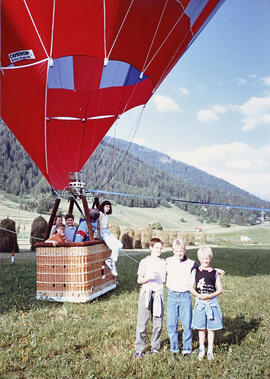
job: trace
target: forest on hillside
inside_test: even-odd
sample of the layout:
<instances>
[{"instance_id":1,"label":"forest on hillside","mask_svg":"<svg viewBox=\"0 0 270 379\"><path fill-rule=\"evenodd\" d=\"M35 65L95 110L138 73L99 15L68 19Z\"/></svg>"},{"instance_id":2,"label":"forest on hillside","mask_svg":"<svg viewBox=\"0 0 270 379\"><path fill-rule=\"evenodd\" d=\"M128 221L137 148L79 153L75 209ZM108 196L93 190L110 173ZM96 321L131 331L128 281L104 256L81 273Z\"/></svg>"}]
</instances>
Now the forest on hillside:
<instances>
[{"instance_id":1,"label":"forest on hillside","mask_svg":"<svg viewBox=\"0 0 270 379\"><path fill-rule=\"evenodd\" d=\"M188 179L178 174L175 167L173 173L163 167L156 168L159 155L161 162L164 155L150 150L154 156L153 161L145 158L146 152L142 154L144 148L149 153L149 149L140 147L141 154L133 154L127 150L128 145L124 146L120 139L112 143L105 138L83 168L84 177L88 189L95 189L132 194L161 197L163 199L152 199L121 196L113 196L113 201L129 207L156 207L161 206L170 207L170 203L174 203L180 208L192 214L197 215L201 222L220 222L225 226L233 222L239 224L253 224L257 223L261 214L257 212L229 208L204 206L169 200L168 198L178 198L186 200L204 202L232 204L257 207L270 207L270 203L259 199L223 181L224 186L218 184L219 179L215 178L214 183L207 186L207 179L208 174L194 168L194 176L198 176L196 170L200 172L200 176L206 178L202 179L203 185L199 185L195 179L193 181L190 172ZM40 213L48 212L51 208L55 196L54 192L28 155L5 125L1 121L0 130L0 163L2 168L0 176L0 189L9 194L19 196L20 202L25 209L33 209Z\"/></svg>"}]
</instances>

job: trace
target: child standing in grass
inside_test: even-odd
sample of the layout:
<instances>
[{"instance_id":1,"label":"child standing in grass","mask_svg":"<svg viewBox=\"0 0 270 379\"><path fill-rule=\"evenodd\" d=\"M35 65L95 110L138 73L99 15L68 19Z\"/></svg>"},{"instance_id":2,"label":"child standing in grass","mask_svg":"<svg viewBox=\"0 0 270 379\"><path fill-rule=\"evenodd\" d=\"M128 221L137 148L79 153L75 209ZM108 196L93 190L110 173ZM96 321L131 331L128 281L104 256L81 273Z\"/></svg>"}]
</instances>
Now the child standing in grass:
<instances>
[{"instance_id":1,"label":"child standing in grass","mask_svg":"<svg viewBox=\"0 0 270 379\"><path fill-rule=\"evenodd\" d=\"M208 347L207 356L208 360L214 360L213 352L214 336L215 330L222 329L222 316L217 296L223 293L222 286L220 277L217 271L210 266L213 255L211 248L207 246L199 248L197 255L201 265L193 270L191 275L190 292L196 296L196 300L193 312L192 329L199 329L199 345L200 343L198 359L202 360L205 354L205 344L206 328L208 331Z\"/></svg>"},{"instance_id":2,"label":"child standing in grass","mask_svg":"<svg viewBox=\"0 0 270 379\"><path fill-rule=\"evenodd\" d=\"M166 260L160 257L162 252L163 244L159 238L151 238L149 245L151 255L141 260L138 269L138 283L142 285L139 298L138 307L138 316L136 332L135 353L136 358L142 358L146 345L146 330L150 315L152 318L153 326L151 342L151 348L153 355L159 352L161 340L161 332L163 323L164 309L164 302L163 283L165 282L166 274Z\"/></svg>"},{"instance_id":3,"label":"child standing in grass","mask_svg":"<svg viewBox=\"0 0 270 379\"><path fill-rule=\"evenodd\" d=\"M191 354L192 350L192 331L191 327L192 315L192 304L189 289L190 274L194 268L198 267L196 262L186 257L186 245L184 241L180 239L177 239L172 242L173 256L166 259L167 279L168 294L167 303L167 329L170 341L170 349L173 354L179 354L178 328L178 322L180 317L183 329L182 340L183 344L182 349L182 354L185 356Z\"/></svg>"}]
</instances>

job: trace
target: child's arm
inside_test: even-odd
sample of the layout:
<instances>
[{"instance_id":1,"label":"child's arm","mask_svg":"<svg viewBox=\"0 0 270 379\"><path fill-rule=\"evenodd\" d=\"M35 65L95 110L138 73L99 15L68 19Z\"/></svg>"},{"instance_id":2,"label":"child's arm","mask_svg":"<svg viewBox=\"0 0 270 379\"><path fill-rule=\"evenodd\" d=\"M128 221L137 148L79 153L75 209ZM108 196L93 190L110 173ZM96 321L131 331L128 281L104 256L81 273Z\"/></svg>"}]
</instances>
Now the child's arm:
<instances>
[{"instance_id":1,"label":"child's arm","mask_svg":"<svg viewBox=\"0 0 270 379\"><path fill-rule=\"evenodd\" d=\"M43 242L48 243L52 243L54 247L55 246L57 245L57 241L53 240L47 240Z\"/></svg>"},{"instance_id":2,"label":"child's arm","mask_svg":"<svg viewBox=\"0 0 270 379\"><path fill-rule=\"evenodd\" d=\"M215 268L215 269L220 276L223 276L225 273L225 271L221 269L217 268Z\"/></svg>"},{"instance_id":3,"label":"child's arm","mask_svg":"<svg viewBox=\"0 0 270 379\"><path fill-rule=\"evenodd\" d=\"M137 280L138 284L143 284L151 280L155 280L157 276L156 273L147 273L140 275L139 273L138 278Z\"/></svg>"},{"instance_id":4,"label":"child's arm","mask_svg":"<svg viewBox=\"0 0 270 379\"><path fill-rule=\"evenodd\" d=\"M98 226L99 230L100 238L102 238L102 229L101 222L101 218L102 216L100 211L100 215L98 219Z\"/></svg>"},{"instance_id":5,"label":"child's arm","mask_svg":"<svg viewBox=\"0 0 270 379\"><path fill-rule=\"evenodd\" d=\"M201 299L204 300L209 300L216 296L217 296L223 293L222 285L221 282L220 275L218 275L216 281L216 291L214 293L208 294L202 294L202 295Z\"/></svg>"},{"instance_id":6,"label":"child's arm","mask_svg":"<svg viewBox=\"0 0 270 379\"><path fill-rule=\"evenodd\" d=\"M190 293L199 298L200 298L201 294L200 294L194 289L195 281L195 276L194 271L192 271L190 276L189 291Z\"/></svg>"}]
</instances>

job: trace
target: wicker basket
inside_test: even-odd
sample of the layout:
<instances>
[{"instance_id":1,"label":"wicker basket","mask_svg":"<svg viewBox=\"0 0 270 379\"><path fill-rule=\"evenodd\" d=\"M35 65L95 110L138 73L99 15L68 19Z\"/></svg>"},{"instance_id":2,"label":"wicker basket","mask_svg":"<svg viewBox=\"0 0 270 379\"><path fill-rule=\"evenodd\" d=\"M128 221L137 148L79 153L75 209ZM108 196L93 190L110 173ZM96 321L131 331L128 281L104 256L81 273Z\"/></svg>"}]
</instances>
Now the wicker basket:
<instances>
[{"instance_id":1,"label":"wicker basket","mask_svg":"<svg viewBox=\"0 0 270 379\"><path fill-rule=\"evenodd\" d=\"M111 251L103 241L88 242L63 244L55 247L47 243L36 243L37 269L37 299L61 302L84 302L89 301L103 294L116 288L116 283L115 278L111 273L104 261L110 257Z\"/></svg>"}]
</instances>

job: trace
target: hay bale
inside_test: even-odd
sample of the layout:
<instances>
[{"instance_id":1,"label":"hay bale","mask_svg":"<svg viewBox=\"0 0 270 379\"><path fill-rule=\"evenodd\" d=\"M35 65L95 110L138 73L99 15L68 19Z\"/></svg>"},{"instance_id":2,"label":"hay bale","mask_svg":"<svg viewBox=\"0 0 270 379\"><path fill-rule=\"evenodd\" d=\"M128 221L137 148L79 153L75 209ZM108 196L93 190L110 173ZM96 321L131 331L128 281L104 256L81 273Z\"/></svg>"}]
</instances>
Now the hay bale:
<instances>
[{"instance_id":1,"label":"hay bale","mask_svg":"<svg viewBox=\"0 0 270 379\"><path fill-rule=\"evenodd\" d=\"M132 249L133 247L133 241L131 237L126 233L125 232L122 236L122 239L121 239L123 246L124 249Z\"/></svg>"},{"instance_id":2,"label":"hay bale","mask_svg":"<svg viewBox=\"0 0 270 379\"><path fill-rule=\"evenodd\" d=\"M137 249L141 249L142 248L141 239L141 231L139 229L135 229L134 231L133 246L133 247Z\"/></svg>"},{"instance_id":3,"label":"hay bale","mask_svg":"<svg viewBox=\"0 0 270 379\"><path fill-rule=\"evenodd\" d=\"M135 233L134 229L130 228L128 228L127 227L126 232L133 240Z\"/></svg>"},{"instance_id":4,"label":"hay bale","mask_svg":"<svg viewBox=\"0 0 270 379\"><path fill-rule=\"evenodd\" d=\"M41 216L37 216L39 217L35 218L32 224L31 229L30 239L31 247L31 251L35 251L35 243L37 242L41 242L41 240L44 240L44 236L46 231L47 225L47 221Z\"/></svg>"},{"instance_id":5,"label":"hay bale","mask_svg":"<svg viewBox=\"0 0 270 379\"><path fill-rule=\"evenodd\" d=\"M149 248L149 241L151 240L152 236L152 229L148 227L146 228L144 228L141 233L141 242L142 248Z\"/></svg>"},{"instance_id":6,"label":"hay bale","mask_svg":"<svg viewBox=\"0 0 270 379\"><path fill-rule=\"evenodd\" d=\"M142 247L141 240L138 240L138 239L134 241L134 248L137 249L142 249Z\"/></svg>"},{"instance_id":7,"label":"hay bale","mask_svg":"<svg viewBox=\"0 0 270 379\"><path fill-rule=\"evenodd\" d=\"M177 239L178 233L177 231L172 231L168 232L169 234L170 246L172 245L173 241Z\"/></svg>"},{"instance_id":8,"label":"hay bale","mask_svg":"<svg viewBox=\"0 0 270 379\"><path fill-rule=\"evenodd\" d=\"M120 239L121 231L120 226L116 224L110 224L110 229L111 233L115 235L117 239Z\"/></svg>"},{"instance_id":9,"label":"hay bale","mask_svg":"<svg viewBox=\"0 0 270 379\"><path fill-rule=\"evenodd\" d=\"M160 237L161 235L161 231L156 229L152 229L152 238L160 238L161 239L161 237Z\"/></svg>"},{"instance_id":10,"label":"hay bale","mask_svg":"<svg viewBox=\"0 0 270 379\"><path fill-rule=\"evenodd\" d=\"M207 235L204 233L203 233L200 238L200 246L205 246L207 243Z\"/></svg>"},{"instance_id":11,"label":"hay bale","mask_svg":"<svg viewBox=\"0 0 270 379\"><path fill-rule=\"evenodd\" d=\"M14 221L8 218L4 219L0 222L0 227L7 230L4 230L0 229L0 252L12 252L14 249L14 252L19 252L19 247L18 247L16 230L15 223Z\"/></svg>"},{"instance_id":12,"label":"hay bale","mask_svg":"<svg viewBox=\"0 0 270 379\"><path fill-rule=\"evenodd\" d=\"M170 242L169 233L163 230L160 231L160 236L157 238L160 238L163 243L164 248L165 247L169 247L171 246Z\"/></svg>"},{"instance_id":13,"label":"hay bale","mask_svg":"<svg viewBox=\"0 0 270 379\"><path fill-rule=\"evenodd\" d=\"M185 232L181 234L181 238L185 243L188 246L194 246L195 244L195 234L191 232Z\"/></svg>"}]
</instances>

